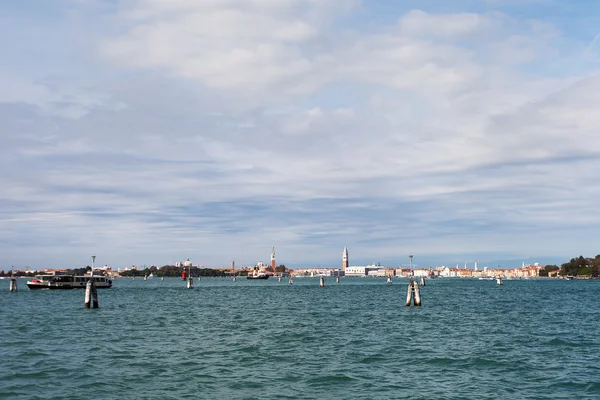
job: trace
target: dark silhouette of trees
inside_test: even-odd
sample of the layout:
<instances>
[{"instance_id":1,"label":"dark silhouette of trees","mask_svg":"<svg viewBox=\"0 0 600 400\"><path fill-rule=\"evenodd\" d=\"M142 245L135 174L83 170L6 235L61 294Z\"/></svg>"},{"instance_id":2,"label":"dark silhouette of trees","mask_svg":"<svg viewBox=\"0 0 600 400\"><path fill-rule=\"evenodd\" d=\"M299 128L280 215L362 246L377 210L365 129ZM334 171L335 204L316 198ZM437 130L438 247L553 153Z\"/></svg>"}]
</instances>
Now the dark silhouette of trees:
<instances>
[{"instance_id":1,"label":"dark silhouette of trees","mask_svg":"<svg viewBox=\"0 0 600 400\"><path fill-rule=\"evenodd\" d=\"M587 276L598 277L600 274L600 254L593 258L584 258L582 255L577 258L572 258L569 262L561 264L561 269L560 274L564 276L565 275L580 276Z\"/></svg>"}]
</instances>

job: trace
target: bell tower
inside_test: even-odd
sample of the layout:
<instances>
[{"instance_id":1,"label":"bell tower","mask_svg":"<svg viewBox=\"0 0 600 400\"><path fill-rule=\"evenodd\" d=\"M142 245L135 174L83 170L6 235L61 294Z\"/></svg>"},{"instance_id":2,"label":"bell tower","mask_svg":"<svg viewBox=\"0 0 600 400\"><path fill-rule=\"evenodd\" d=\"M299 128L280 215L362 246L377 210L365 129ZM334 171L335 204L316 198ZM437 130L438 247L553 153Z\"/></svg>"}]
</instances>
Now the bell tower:
<instances>
[{"instance_id":1,"label":"bell tower","mask_svg":"<svg viewBox=\"0 0 600 400\"><path fill-rule=\"evenodd\" d=\"M348 253L347 247L345 247L343 251L342 268L342 269L345 273L347 267L349 266L349 262Z\"/></svg>"},{"instance_id":2,"label":"bell tower","mask_svg":"<svg viewBox=\"0 0 600 400\"><path fill-rule=\"evenodd\" d=\"M276 269L276 259L274 247L272 248L271 261L271 268L274 273Z\"/></svg>"}]
</instances>

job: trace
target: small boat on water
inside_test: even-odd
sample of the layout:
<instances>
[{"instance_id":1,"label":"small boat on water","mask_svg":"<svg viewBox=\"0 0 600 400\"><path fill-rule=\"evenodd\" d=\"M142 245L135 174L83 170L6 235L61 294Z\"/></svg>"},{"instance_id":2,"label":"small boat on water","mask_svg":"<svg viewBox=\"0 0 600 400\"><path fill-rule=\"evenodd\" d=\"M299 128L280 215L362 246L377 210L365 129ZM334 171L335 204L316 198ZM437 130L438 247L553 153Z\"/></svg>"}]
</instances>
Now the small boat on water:
<instances>
[{"instance_id":1,"label":"small boat on water","mask_svg":"<svg viewBox=\"0 0 600 400\"><path fill-rule=\"evenodd\" d=\"M255 267L252 272L247 275L247 279L253 279L257 280L268 279L269 277L270 276L263 271L260 271L258 267Z\"/></svg>"},{"instance_id":2,"label":"small boat on water","mask_svg":"<svg viewBox=\"0 0 600 400\"><path fill-rule=\"evenodd\" d=\"M30 290L45 289L85 289L86 285L90 278L90 276L62 275L37 275L30 281L25 282ZM112 288L112 280L103 276L95 276L93 277L96 288Z\"/></svg>"},{"instance_id":3,"label":"small boat on water","mask_svg":"<svg viewBox=\"0 0 600 400\"><path fill-rule=\"evenodd\" d=\"M263 272L258 272L260 273L248 275L247 278L248 279L259 279L257 280L264 279L268 279L269 277L270 276Z\"/></svg>"}]
</instances>

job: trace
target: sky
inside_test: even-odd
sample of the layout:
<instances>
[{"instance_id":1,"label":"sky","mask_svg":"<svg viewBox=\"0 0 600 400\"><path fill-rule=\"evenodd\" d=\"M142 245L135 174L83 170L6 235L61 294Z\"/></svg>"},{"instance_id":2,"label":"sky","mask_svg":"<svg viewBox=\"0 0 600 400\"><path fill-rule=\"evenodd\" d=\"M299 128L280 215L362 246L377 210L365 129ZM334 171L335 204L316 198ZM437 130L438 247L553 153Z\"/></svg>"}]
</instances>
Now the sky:
<instances>
[{"instance_id":1,"label":"sky","mask_svg":"<svg viewBox=\"0 0 600 400\"><path fill-rule=\"evenodd\" d=\"M562 262L579 255L598 255L600 176L600 2L573 0L196 0L6 0L0 4L0 267L72 268L90 264L90 255L96 255L96 266L163 265L186 259L205 266L246 265L268 260L274 246L279 264L295 267L341 267L342 249L348 247L351 266L377 262L391 266L406 265L411 253L417 266L463 263L521 266L521 261Z\"/></svg>"}]
</instances>

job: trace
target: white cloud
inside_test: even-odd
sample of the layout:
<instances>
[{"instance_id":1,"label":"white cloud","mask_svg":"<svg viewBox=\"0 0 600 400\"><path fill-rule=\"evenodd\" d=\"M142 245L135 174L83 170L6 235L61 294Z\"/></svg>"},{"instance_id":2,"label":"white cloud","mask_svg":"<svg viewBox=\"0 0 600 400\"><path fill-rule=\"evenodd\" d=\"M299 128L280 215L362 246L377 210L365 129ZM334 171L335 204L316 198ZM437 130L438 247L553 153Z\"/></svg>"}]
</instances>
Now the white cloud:
<instances>
[{"instance_id":1,"label":"white cloud","mask_svg":"<svg viewBox=\"0 0 600 400\"><path fill-rule=\"evenodd\" d=\"M494 28L494 23L492 19L487 16L473 13L441 14L429 14L420 10L412 10L403 16L399 22L399 27L403 34L411 36L415 36L436 37L447 40L451 40L463 36L470 36L474 34L481 34Z\"/></svg>"},{"instance_id":2,"label":"white cloud","mask_svg":"<svg viewBox=\"0 0 600 400\"><path fill-rule=\"evenodd\" d=\"M0 194L0 237L8 242L15 232L28 232L43 248L51 247L56 226L66 244L101 247L132 262L145 252L166 262L176 258L176 252L216 265L246 249L247 260L263 258L260 248L283 247L290 257L303 257L309 247L314 257L336 257L344 243L393 257L408 248L421 252L552 251L542 243L556 243L551 231L586 229L598 194L595 176L589 172L598 166L598 78L592 76L573 84L578 77L551 73L540 64L563 65L573 53L557 45L560 32L543 22L517 19L507 14L405 12L395 23L368 30L340 28L338 15L354 10L342 1L135 1L120 2L116 14L108 17L117 27L97 38L102 63L108 60L115 70L82 86L59 77L44 85L33 79L0 78L13 86L0 105L2 151L0 184L7 189ZM74 115L46 111L63 102L83 111ZM134 249L129 257L121 248ZM530 239L534 232L544 239Z\"/></svg>"},{"instance_id":3,"label":"white cloud","mask_svg":"<svg viewBox=\"0 0 600 400\"><path fill-rule=\"evenodd\" d=\"M350 3L338 1L326 1L298 0L285 2L273 1L191 1L159 2L147 0L140 0L125 4L121 12L125 33L103 42L102 51L106 56L121 64L136 68L155 68L167 70L176 75L197 80L210 87L261 93L266 90L283 87L295 91L303 91L302 87L294 85L293 81L315 72L315 65L320 62L318 57L311 56L309 47L300 47L321 35L331 13L347 8Z\"/></svg>"}]
</instances>

